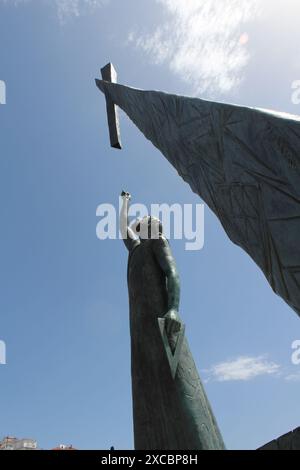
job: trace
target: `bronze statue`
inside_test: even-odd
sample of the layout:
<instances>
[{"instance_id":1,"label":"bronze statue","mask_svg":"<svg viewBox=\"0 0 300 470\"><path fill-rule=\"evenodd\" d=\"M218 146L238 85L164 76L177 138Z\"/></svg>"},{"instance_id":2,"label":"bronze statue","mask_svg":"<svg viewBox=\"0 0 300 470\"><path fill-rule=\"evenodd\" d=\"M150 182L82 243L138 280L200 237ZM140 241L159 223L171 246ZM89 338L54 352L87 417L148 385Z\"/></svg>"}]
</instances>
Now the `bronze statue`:
<instances>
[{"instance_id":1,"label":"bronze statue","mask_svg":"<svg viewBox=\"0 0 300 470\"><path fill-rule=\"evenodd\" d=\"M111 133L118 128L118 122L113 120L119 106L145 135L162 153L175 168L179 174L201 198L217 216L230 239L248 253L263 272L272 288L300 317L300 247L299 242L300 220L300 117L282 113L174 95L156 91L143 91L114 83L117 74L112 74L112 80L105 74L103 80L96 80L98 88L105 94L108 110L112 110L108 116L110 127L114 123Z\"/></svg>"},{"instance_id":2,"label":"bronze statue","mask_svg":"<svg viewBox=\"0 0 300 470\"><path fill-rule=\"evenodd\" d=\"M131 355L132 388L135 449L156 450L160 449L169 450L224 449L224 444L201 382L186 339L184 335L184 326L179 316L180 283L175 261L172 255L168 240L164 237L161 222L157 219L149 216L141 220L133 228L128 225L128 214L130 194L123 191L121 195L123 199L123 203L120 216L121 233L125 244L129 252L128 267L128 284L130 311Z\"/></svg>"}]
</instances>

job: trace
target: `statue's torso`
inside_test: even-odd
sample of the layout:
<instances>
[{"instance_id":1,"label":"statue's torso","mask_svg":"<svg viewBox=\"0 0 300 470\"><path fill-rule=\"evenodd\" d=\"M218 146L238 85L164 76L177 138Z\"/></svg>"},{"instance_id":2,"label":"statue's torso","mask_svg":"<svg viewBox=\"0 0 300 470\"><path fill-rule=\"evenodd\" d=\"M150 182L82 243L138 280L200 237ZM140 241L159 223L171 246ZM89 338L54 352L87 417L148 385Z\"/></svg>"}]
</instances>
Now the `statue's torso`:
<instances>
[{"instance_id":1,"label":"statue's torso","mask_svg":"<svg viewBox=\"0 0 300 470\"><path fill-rule=\"evenodd\" d=\"M154 318L162 316L167 312L167 293L165 276L156 260L153 249L154 244L159 240L145 240L138 245L129 256L128 267L128 285L130 301L130 308L138 311L138 316L137 320L142 321L144 320L154 322Z\"/></svg>"}]
</instances>

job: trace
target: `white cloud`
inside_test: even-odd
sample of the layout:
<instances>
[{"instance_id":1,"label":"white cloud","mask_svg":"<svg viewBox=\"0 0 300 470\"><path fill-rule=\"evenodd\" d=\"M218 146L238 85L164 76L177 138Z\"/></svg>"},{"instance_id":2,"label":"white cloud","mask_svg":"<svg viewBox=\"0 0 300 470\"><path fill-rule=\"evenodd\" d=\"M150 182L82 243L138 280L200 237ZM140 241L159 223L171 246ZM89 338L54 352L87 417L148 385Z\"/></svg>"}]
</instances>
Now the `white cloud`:
<instances>
[{"instance_id":1,"label":"white cloud","mask_svg":"<svg viewBox=\"0 0 300 470\"><path fill-rule=\"evenodd\" d=\"M285 377L285 380L291 382L300 382L300 372L295 372L297 373L290 374Z\"/></svg>"},{"instance_id":2,"label":"white cloud","mask_svg":"<svg viewBox=\"0 0 300 470\"><path fill-rule=\"evenodd\" d=\"M264 356L250 357L252 356L242 356L230 361L222 362L213 366L207 371L208 375L208 380L213 380L221 382L226 381L246 381L262 375L271 375L278 374L280 369L279 365L273 362L268 361Z\"/></svg>"},{"instance_id":3,"label":"white cloud","mask_svg":"<svg viewBox=\"0 0 300 470\"><path fill-rule=\"evenodd\" d=\"M87 10L101 6L108 2L110 0L53 0L44 0L45 3L51 4L55 3L57 10L58 17L61 23L65 23L68 18L74 16L78 17ZM28 3L34 0L0 0L0 2L5 3L11 3L17 5L23 3Z\"/></svg>"},{"instance_id":4,"label":"white cloud","mask_svg":"<svg viewBox=\"0 0 300 470\"><path fill-rule=\"evenodd\" d=\"M164 20L149 33L143 33L131 32L128 37L129 42L148 54L152 61L157 64L166 63L174 74L191 85L195 94L201 94L206 91L214 93L226 93L238 86L243 77L243 70L247 64L250 56L247 48L251 38L245 28L247 23L257 17L259 13L261 0L154 0L162 5L167 16L165 22L165 15L160 15Z\"/></svg>"},{"instance_id":5,"label":"white cloud","mask_svg":"<svg viewBox=\"0 0 300 470\"><path fill-rule=\"evenodd\" d=\"M101 6L109 0L56 0L57 9L59 18L61 22L64 22L68 17L73 16L79 16L85 9L89 8L93 8Z\"/></svg>"}]
</instances>

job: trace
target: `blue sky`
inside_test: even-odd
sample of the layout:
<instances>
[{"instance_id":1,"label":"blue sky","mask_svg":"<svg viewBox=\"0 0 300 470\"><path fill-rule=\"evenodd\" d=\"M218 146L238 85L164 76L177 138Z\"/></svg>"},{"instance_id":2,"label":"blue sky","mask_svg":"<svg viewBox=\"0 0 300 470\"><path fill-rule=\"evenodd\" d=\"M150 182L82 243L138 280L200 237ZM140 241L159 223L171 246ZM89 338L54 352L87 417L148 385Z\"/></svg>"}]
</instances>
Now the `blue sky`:
<instances>
[{"instance_id":1,"label":"blue sky","mask_svg":"<svg viewBox=\"0 0 300 470\"><path fill-rule=\"evenodd\" d=\"M291 102L292 82L300 78L299 27L300 6L296 0L225 1L221 10L219 1L209 0L204 10L202 0L190 0L184 9L178 0L36 1L1 1L0 6L0 80L4 80L7 88L6 105L0 105L1 144L0 199L2 230L0 284L0 339L7 343L7 365L1 365L0 437L8 434L36 438L43 449L70 442L77 448L133 448L132 429L128 309L126 278L127 254L120 240L99 241L96 236L96 207L102 203L117 204L120 189L129 189L136 203L199 203L198 199L169 164L122 114L121 126L124 149L120 152L109 148L104 101L94 83L101 67L110 60L116 65L120 82L133 86L275 109L300 115L300 107ZM185 240L171 241L182 283L181 312L191 347L228 449L254 448L300 425L299 395L300 367L291 363L291 343L300 337L299 318L281 299L274 295L263 275L248 256L229 241L216 217L205 207L205 246L200 252L184 251Z\"/></svg>"}]
</instances>

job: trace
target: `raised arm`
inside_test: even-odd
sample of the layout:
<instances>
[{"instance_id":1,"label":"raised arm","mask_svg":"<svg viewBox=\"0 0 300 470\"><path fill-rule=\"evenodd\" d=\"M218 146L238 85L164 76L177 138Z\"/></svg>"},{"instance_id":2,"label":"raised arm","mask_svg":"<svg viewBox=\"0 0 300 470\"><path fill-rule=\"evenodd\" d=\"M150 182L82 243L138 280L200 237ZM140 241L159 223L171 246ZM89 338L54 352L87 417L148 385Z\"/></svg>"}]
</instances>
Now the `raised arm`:
<instances>
[{"instance_id":1,"label":"raised arm","mask_svg":"<svg viewBox=\"0 0 300 470\"><path fill-rule=\"evenodd\" d=\"M141 242L135 235L131 228L129 226L128 219L129 203L131 196L129 192L122 191L121 196L123 200L120 215L120 230L122 238L127 249L130 251L138 244Z\"/></svg>"},{"instance_id":2,"label":"raised arm","mask_svg":"<svg viewBox=\"0 0 300 470\"><path fill-rule=\"evenodd\" d=\"M166 277L168 300L168 310L164 317L166 320L166 325L167 333L170 335L179 331L181 326L181 322L178 314L180 297L180 283L175 261L172 254L168 241L163 237L153 243L153 248L155 256L160 266Z\"/></svg>"}]
</instances>

